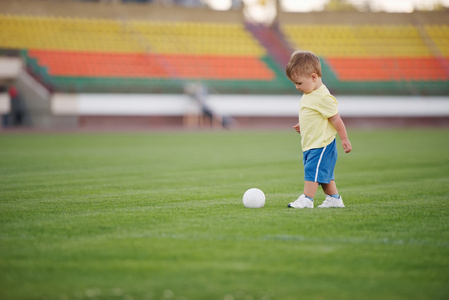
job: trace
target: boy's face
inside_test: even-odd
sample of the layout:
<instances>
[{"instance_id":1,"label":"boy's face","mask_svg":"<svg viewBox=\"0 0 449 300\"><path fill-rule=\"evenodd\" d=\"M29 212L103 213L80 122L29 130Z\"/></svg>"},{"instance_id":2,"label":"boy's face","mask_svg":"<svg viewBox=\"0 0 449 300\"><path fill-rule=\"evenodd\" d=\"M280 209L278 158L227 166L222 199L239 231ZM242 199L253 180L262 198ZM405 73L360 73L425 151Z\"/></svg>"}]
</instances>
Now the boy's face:
<instances>
[{"instance_id":1,"label":"boy's face","mask_svg":"<svg viewBox=\"0 0 449 300\"><path fill-rule=\"evenodd\" d=\"M319 87L318 76L316 73L312 73L310 76L306 76L294 74L292 74L292 81L295 85L295 88L299 91L305 94L309 94L315 90Z\"/></svg>"}]
</instances>

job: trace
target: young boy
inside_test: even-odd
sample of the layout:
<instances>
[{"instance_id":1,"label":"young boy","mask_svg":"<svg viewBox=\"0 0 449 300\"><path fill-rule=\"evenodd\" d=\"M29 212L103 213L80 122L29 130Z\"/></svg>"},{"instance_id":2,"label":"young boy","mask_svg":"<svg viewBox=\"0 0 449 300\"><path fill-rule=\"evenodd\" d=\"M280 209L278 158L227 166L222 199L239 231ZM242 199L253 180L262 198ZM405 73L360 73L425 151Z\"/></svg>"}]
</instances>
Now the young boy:
<instances>
[{"instance_id":1,"label":"young boy","mask_svg":"<svg viewBox=\"0 0 449 300\"><path fill-rule=\"evenodd\" d=\"M319 59L314 53L307 51L294 51L286 68L286 76L294 83L297 90L303 93L300 103L299 114L299 123L293 127L302 137L301 143L302 147L305 178L304 192L297 200L287 205L292 208L314 208L313 199L320 184L326 196L325 201L317 207L345 207L337 189L334 178L334 170L337 158L336 142L335 137L338 132L345 153L349 153L352 149L344 124L338 113L337 102L322 82L321 73L321 64Z\"/></svg>"}]
</instances>

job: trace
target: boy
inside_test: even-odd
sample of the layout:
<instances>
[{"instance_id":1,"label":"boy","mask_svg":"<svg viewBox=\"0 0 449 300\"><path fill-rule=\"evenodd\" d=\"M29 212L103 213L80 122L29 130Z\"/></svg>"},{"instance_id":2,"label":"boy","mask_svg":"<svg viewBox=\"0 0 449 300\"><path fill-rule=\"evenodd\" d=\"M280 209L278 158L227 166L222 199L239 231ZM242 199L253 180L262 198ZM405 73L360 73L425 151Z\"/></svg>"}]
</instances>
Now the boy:
<instances>
[{"instance_id":1,"label":"boy","mask_svg":"<svg viewBox=\"0 0 449 300\"><path fill-rule=\"evenodd\" d=\"M349 153L352 149L344 124L338 113L337 102L322 82L320 60L314 53L307 51L294 51L286 67L286 76L294 83L297 90L303 93L300 103L299 114L299 123L293 127L302 137L301 143L302 147L305 178L304 192L297 200L287 205L292 208L313 208L313 199L320 184L326 196L325 201L317 207L345 207L336 187L334 176L334 170L337 158L337 153L335 136L338 132L345 153Z\"/></svg>"}]
</instances>

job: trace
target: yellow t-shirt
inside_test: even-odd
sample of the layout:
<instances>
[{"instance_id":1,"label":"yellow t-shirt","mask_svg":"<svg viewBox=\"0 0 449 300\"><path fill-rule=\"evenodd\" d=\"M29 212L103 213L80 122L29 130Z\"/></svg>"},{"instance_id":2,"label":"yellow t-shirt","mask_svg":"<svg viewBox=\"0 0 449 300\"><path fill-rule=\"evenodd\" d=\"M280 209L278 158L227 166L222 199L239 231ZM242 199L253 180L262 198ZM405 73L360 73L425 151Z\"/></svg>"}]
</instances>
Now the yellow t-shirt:
<instances>
[{"instance_id":1,"label":"yellow t-shirt","mask_svg":"<svg viewBox=\"0 0 449 300\"><path fill-rule=\"evenodd\" d=\"M334 140L337 132L328 119L338 113L337 100L330 93L323 83L318 89L308 94L304 94L300 100L299 117L299 121L302 140L301 142L303 151L315 148L321 148L326 146Z\"/></svg>"}]
</instances>

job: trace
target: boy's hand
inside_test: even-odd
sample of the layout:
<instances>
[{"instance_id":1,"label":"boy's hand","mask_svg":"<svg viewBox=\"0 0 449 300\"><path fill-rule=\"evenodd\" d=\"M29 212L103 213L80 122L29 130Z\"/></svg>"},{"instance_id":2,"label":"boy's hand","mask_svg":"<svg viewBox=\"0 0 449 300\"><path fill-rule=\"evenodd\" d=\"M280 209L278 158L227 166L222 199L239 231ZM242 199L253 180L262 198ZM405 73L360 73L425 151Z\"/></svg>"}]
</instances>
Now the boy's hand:
<instances>
[{"instance_id":1,"label":"boy's hand","mask_svg":"<svg viewBox=\"0 0 449 300\"><path fill-rule=\"evenodd\" d=\"M294 126L293 127L300 135L300 127L299 123Z\"/></svg>"},{"instance_id":2,"label":"boy's hand","mask_svg":"<svg viewBox=\"0 0 449 300\"><path fill-rule=\"evenodd\" d=\"M345 152L346 153L347 153L351 152L352 148L352 146L349 140L350 139L342 139L341 141L343 148Z\"/></svg>"}]
</instances>

